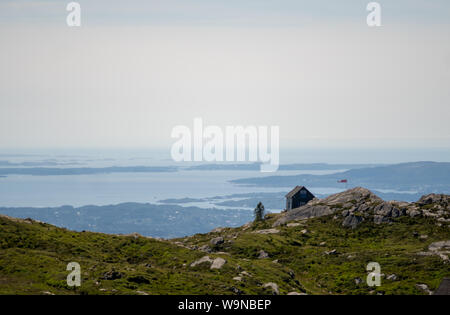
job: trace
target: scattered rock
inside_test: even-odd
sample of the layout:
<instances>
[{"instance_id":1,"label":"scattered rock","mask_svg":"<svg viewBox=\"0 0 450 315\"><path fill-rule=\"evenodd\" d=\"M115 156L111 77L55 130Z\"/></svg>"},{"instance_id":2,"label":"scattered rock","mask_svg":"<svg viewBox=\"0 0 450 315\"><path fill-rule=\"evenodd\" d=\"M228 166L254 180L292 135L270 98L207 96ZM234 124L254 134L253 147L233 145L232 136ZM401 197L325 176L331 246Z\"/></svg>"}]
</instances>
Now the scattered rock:
<instances>
[{"instance_id":1,"label":"scattered rock","mask_svg":"<svg viewBox=\"0 0 450 315\"><path fill-rule=\"evenodd\" d=\"M363 218L359 216L351 215L347 215L349 216L346 216L342 224L342 226L346 227L350 227L353 229L355 229L363 220Z\"/></svg>"},{"instance_id":2,"label":"scattered rock","mask_svg":"<svg viewBox=\"0 0 450 315\"><path fill-rule=\"evenodd\" d=\"M244 231L248 229L252 226L252 222L249 222L247 223L242 226L243 230Z\"/></svg>"},{"instance_id":3,"label":"scattered rock","mask_svg":"<svg viewBox=\"0 0 450 315\"><path fill-rule=\"evenodd\" d=\"M280 230L273 228L271 229L267 229L254 231L253 233L260 234L275 234L280 232Z\"/></svg>"},{"instance_id":4,"label":"scattered rock","mask_svg":"<svg viewBox=\"0 0 450 315\"><path fill-rule=\"evenodd\" d=\"M411 217L416 217L421 215L421 212L419 210L415 209L409 209L405 212Z\"/></svg>"},{"instance_id":5,"label":"scattered rock","mask_svg":"<svg viewBox=\"0 0 450 315\"><path fill-rule=\"evenodd\" d=\"M259 252L258 259L260 259L269 258L269 254L263 250L260 250Z\"/></svg>"},{"instance_id":6,"label":"scattered rock","mask_svg":"<svg viewBox=\"0 0 450 315\"><path fill-rule=\"evenodd\" d=\"M200 247L199 246L198 250L208 253L211 253L212 251L212 250L208 245L204 245Z\"/></svg>"},{"instance_id":7,"label":"scattered rock","mask_svg":"<svg viewBox=\"0 0 450 315\"><path fill-rule=\"evenodd\" d=\"M210 243L216 246L217 245L223 244L224 242L224 241L223 237L217 237L212 239L211 238Z\"/></svg>"},{"instance_id":8,"label":"scattered rock","mask_svg":"<svg viewBox=\"0 0 450 315\"><path fill-rule=\"evenodd\" d=\"M305 293L301 293L293 291L294 292L290 292L286 295L307 295Z\"/></svg>"},{"instance_id":9,"label":"scattered rock","mask_svg":"<svg viewBox=\"0 0 450 315\"><path fill-rule=\"evenodd\" d=\"M243 292L240 290L234 287L231 287L230 289L234 294L241 295Z\"/></svg>"},{"instance_id":10,"label":"scattered rock","mask_svg":"<svg viewBox=\"0 0 450 315\"><path fill-rule=\"evenodd\" d=\"M106 280L114 280L119 279L123 277L123 274L119 272L118 272L113 269L114 270L109 271L104 273L101 279Z\"/></svg>"},{"instance_id":11,"label":"scattered rock","mask_svg":"<svg viewBox=\"0 0 450 315\"><path fill-rule=\"evenodd\" d=\"M304 229L300 231L302 234L307 234L308 232L308 230L306 229Z\"/></svg>"},{"instance_id":12,"label":"scattered rock","mask_svg":"<svg viewBox=\"0 0 450 315\"><path fill-rule=\"evenodd\" d=\"M279 289L277 284L273 282L268 282L263 285L263 288L269 288L271 289L273 294L276 295L280 294L279 293Z\"/></svg>"},{"instance_id":13,"label":"scattered rock","mask_svg":"<svg viewBox=\"0 0 450 315\"><path fill-rule=\"evenodd\" d=\"M389 275L385 278L388 280L394 281L398 280L398 279L397 275L393 274Z\"/></svg>"},{"instance_id":14,"label":"scattered rock","mask_svg":"<svg viewBox=\"0 0 450 315\"><path fill-rule=\"evenodd\" d=\"M199 259L200 260L195 261L192 263L191 263L190 267L194 267L201 264L206 262L208 263L212 263L213 261L209 256L205 256Z\"/></svg>"},{"instance_id":15,"label":"scattered rock","mask_svg":"<svg viewBox=\"0 0 450 315\"><path fill-rule=\"evenodd\" d=\"M360 278L358 277L354 279L356 285L358 285L362 283L364 281Z\"/></svg>"},{"instance_id":16,"label":"scattered rock","mask_svg":"<svg viewBox=\"0 0 450 315\"><path fill-rule=\"evenodd\" d=\"M429 245L428 249L431 251L449 250L450 250L450 240L445 240L447 241L443 241L435 242Z\"/></svg>"},{"instance_id":17,"label":"scattered rock","mask_svg":"<svg viewBox=\"0 0 450 315\"><path fill-rule=\"evenodd\" d=\"M432 290L431 292L426 284L416 284L416 287L421 290L424 291L430 295L432 294Z\"/></svg>"},{"instance_id":18,"label":"scattered rock","mask_svg":"<svg viewBox=\"0 0 450 315\"><path fill-rule=\"evenodd\" d=\"M441 259L445 261L448 261L449 259L448 255L441 253L438 254Z\"/></svg>"},{"instance_id":19,"label":"scattered rock","mask_svg":"<svg viewBox=\"0 0 450 315\"><path fill-rule=\"evenodd\" d=\"M285 226L290 227L296 227L302 225L301 223L289 223Z\"/></svg>"},{"instance_id":20,"label":"scattered rock","mask_svg":"<svg viewBox=\"0 0 450 315\"><path fill-rule=\"evenodd\" d=\"M337 255L338 253L336 249L332 249L334 250L324 252L325 255Z\"/></svg>"},{"instance_id":21,"label":"scattered rock","mask_svg":"<svg viewBox=\"0 0 450 315\"><path fill-rule=\"evenodd\" d=\"M450 240L446 240L448 241L443 241L435 242L429 245L428 250L430 251L425 252L421 252L417 253L418 255L427 256L437 255L438 256L445 262L449 262L450 246Z\"/></svg>"},{"instance_id":22,"label":"scattered rock","mask_svg":"<svg viewBox=\"0 0 450 315\"><path fill-rule=\"evenodd\" d=\"M210 268L211 269L221 269L222 267L226 262L226 260L222 258L219 257L214 259Z\"/></svg>"},{"instance_id":23,"label":"scattered rock","mask_svg":"<svg viewBox=\"0 0 450 315\"><path fill-rule=\"evenodd\" d=\"M376 224L387 223L391 222L390 218L386 216L379 215L375 215L374 218L374 223Z\"/></svg>"},{"instance_id":24,"label":"scattered rock","mask_svg":"<svg viewBox=\"0 0 450 315\"><path fill-rule=\"evenodd\" d=\"M427 239L428 237L428 235L421 235L420 234L419 239Z\"/></svg>"},{"instance_id":25,"label":"scattered rock","mask_svg":"<svg viewBox=\"0 0 450 315\"><path fill-rule=\"evenodd\" d=\"M239 274L242 276L252 277L251 274L250 275L247 271L243 271Z\"/></svg>"},{"instance_id":26,"label":"scattered rock","mask_svg":"<svg viewBox=\"0 0 450 315\"><path fill-rule=\"evenodd\" d=\"M142 295L149 295L149 294L143 291L136 291L137 294Z\"/></svg>"},{"instance_id":27,"label":"scattered rock","mask_svg":"<svg viewBox=\"0 0 450 315\"><path fill-rule=\"evenodd\" d=\"M437 204L445 207L449 205L450 203L450 198L448 195L442 194L427 194L429 195L422 196L417 203L418 205L425 206L423 205Z\"/></svg>"},{"instance_id":28,"label":"scattered rock","mask_svg":"<svg viewBox=\"0 0 450 315\"><path fill-rule=\"evenodd\" d=\"M392 202L383 202L374 207L374 211L376 215L380 216L384 219L393 218L399 217L401 215L401 211L395 206L397 205Z\"/></svg>"},{"instance_id":29,"label":"scattered rock","mask_svg":"<svg viewBox=\"0 0 450 315\"><path fill-rule=\"evenodd\" d=\"M242 281L242 277L238 276L234 277L233 276L233 280L238 281Z\"/></svg>"}]
</instances>

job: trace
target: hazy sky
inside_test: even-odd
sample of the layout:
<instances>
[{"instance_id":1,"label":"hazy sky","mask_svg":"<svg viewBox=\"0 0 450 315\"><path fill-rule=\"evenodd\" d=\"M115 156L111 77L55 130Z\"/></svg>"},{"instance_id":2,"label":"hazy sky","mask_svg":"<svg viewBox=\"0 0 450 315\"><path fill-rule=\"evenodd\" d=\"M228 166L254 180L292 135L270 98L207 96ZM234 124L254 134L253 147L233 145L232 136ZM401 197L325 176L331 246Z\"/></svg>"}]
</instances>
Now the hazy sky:
<instances>
[{"instance_id":1,"label":"hazy sky","mask_svg":"<svg viewBox=\"0 0 450 315\"><path fill-rule=\"evenodd\" d=\"M135 147L166 146L174 142L170 137L172 128L180 124L191 126L195 117L201 117L206 125L279 125L282 146L299 146L303 144L371 146L398 145L450 147L450 0L377 1L382 5L382 27L369 28L366 23L368 1L231 0L81 1L82 28L69 28L66 24L66 1L0 0L0 147Z\"/></svg>"}]
</instances>

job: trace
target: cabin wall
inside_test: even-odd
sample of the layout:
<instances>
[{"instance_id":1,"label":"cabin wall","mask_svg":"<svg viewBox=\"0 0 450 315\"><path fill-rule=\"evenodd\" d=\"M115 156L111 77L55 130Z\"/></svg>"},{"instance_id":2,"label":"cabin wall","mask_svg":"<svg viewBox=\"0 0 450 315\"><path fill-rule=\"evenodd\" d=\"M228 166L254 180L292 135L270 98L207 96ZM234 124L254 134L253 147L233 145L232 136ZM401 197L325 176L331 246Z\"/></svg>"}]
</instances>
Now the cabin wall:
<instances>
[{"instance_id":1,"label":"cabin wall","mask_svg":"<svg viewBox=\"0 0 450 315\"><path fill-rule=\"evenodd\" d=\"M289 200L291 199L287 198L287 200L286 209L291 210L289 209L294 209L306 204L308 202L314 198L314 196L308 192L307 193L305 196L301 196L300 192L299 192L291 198L292 202L291 207L289 207Z\"/></svg>"}]
</instances>

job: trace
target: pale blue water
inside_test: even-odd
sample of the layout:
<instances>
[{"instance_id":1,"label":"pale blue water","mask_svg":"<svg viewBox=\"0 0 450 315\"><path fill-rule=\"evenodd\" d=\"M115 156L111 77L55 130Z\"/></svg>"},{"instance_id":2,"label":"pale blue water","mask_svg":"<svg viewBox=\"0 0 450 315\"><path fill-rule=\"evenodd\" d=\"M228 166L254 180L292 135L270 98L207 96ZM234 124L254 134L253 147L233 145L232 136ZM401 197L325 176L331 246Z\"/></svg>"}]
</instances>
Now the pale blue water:
<instances>
[{"instance_id":1,"label":"pale blue water","mask_svg":"<svg viewBox=\"0 0 450 315\"><path fill-rule=\"evenodd\" d=\"M257 171L191 171L183 170L178 172L154 173L121 173L86 175L54 176L44 176L12 175L0 179L0 206L9 207L27 206L38 207L69 205L75 206L116 204L123 202L143 202L156 203L160 200L171 198L200 198L245 193L270 192L285 192L293 187L269 188L243 187L230 184L229 180L241 178L275 175L314 174L327 174L344 170L324 171L280 171L275 174L261 173ZM26 162L41 163L46 167L96 167L119 166L159 166L176 165L182 167L191 166L186 163L174 163L169 157L169 150L152 151L148 150L133 150L125 151L105 150L101 151L83 150L69 150L11 151L0 150L0 162L21 163ZM337 150L288 150L280 155L281 163L390 163L420 160L433 160L449 161L448 149L424 150ZM342 191L335 188L322 187L310 189L316 194L330 194ZM192 205L208 207L209 203L197 203ZM2 165L1 167L13 167Z\"/></svg>"},{"instance_id":2,"label":"pale blue water","mask_svg":"<svg viewBox=\"0 0 450 315\"><path fill-rule=\"evenodd\" d=\"M158 173L121 173L86 175L54 176L24 176L14 175L0 179L0 206L31 206L35 207L68 205L79 206L91 204L96 205L102 205L115 204L123 202L144 202L155 203L159 200L171 198L201 198L242 193L289 191L290 187L272 188L242 187L231 184L229 180L245 177L268 176L255 171L182 171L178 172ZM327 172L311 171L284 171L279 174L288 175L306 173L322 174ZM326 193L327 189L316 189L316 193ZM334 188L329 193L336 192Z\"/></svg>"}]
</instances>

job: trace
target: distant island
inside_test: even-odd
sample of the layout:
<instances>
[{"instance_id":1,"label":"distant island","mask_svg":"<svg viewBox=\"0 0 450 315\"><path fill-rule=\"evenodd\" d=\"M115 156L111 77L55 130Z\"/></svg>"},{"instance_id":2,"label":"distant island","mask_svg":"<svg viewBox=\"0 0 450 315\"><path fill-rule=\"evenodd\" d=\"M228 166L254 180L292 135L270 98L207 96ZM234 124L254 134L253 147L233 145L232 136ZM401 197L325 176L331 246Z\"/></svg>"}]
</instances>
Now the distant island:
<instances>
[{"instance_id":1,"label":"distant island","mask_svg":"<svg viewBox=\"0 0 450 315\"><path fill-rule=\"evenodd\" d=\"M175 172L179 169L177 167L169 166L120 166L114 166L112 167L102 167L96 168L92 167L72 168L59 168L41 167L19 168L0 168L0 175L26 175L41 176L64 175L86 175L95 174L118 173L140 173L163 172Z\"/></svg>"},{"instance_id":2,"label":"distant island","mask_svg":"<svg viewBox=\"0 0 450 315\"><path fill-rule=\"evenodd\" d=\"M214 164L203 164L185 167L175 166L120 166L98 167L55 167L65 165L71 165L74 163L48 162L25 162L15 163L7 161L0 161L0 176L13 175L53 176L56 175L85 175L98 174L121 173L142 173L163 172L192 171L260 171L260 163L246 163L238 164L234 163ZM283 171L308 170L322 170L326 171L356 169L378 166L381 164L338 164L316 163L304 163L302 164L288 164L280 165L279 170ZM37 165L48 165L53 167L37 167Z\"/></svg>"},{"instance_id":3,"label":"distant island","mask_svg":"<svg viewBox=\"0 0 450 315\"><path fill-rule=\"evenodd\" d=\"M382 164L339 164L317 163L296 163L292 164L283 164L279 166L278 170L282 171L289 170L331 170L354 169L372 167L376 166L380 166ZM223 164L204 164L188 167L187 170L198 170L202 171L221 170L245 171L249 171L253 170L258 171L260 170L260 163L251 163L233 164L225 163Z\"/></svg>"},{"instance_id":4,"label":"distant island","mask_svg":"<svg viewBox=\"0 0 450 315\"><path fill-rule=\"evenodd\" d=\"M382 191L388 189L394 192L409 191L417 194L432 193L430 192L450 193L450 163L446 162L413 162L398 164L351 169L343 172L324 175L315 175L305 174L285 176L272 176L238 179L230 181L235 184L264 187L291 187L297 185L304 185L310 187L335 187L344 188L345 186L338 181L346 179L351 186L363 186L373 190Z\"/></svg>"}]
</instances>

